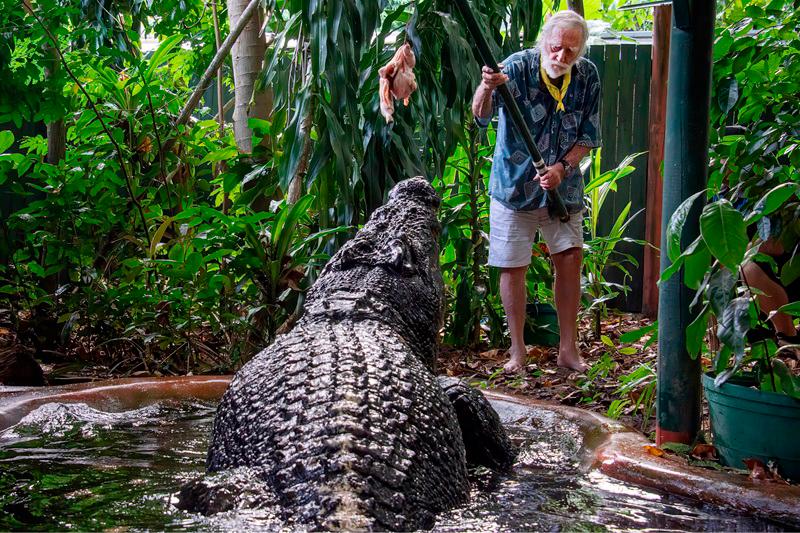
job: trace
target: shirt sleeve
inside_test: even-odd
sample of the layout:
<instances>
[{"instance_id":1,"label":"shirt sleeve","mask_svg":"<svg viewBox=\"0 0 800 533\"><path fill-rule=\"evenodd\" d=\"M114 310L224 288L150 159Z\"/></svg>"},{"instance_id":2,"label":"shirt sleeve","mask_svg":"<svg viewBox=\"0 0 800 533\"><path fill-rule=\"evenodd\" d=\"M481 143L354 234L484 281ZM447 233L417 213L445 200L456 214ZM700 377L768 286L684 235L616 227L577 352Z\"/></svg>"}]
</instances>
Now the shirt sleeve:
<instances>
[{"instance_id":1,"label":"shirt sleeve","mask_svg":"<svg viewBox=\"0 0 800 533\"><path fill-rule=\"evenodd\" d=\"M517 82L518 66L518 59L516 62L514 57L518 54L514 54L504 60L502 72L510 77L507 83L511 91ZM481 128L486 128L493 118L497 113L498 107L503 107L504 105L503 99L500 97L496 89L492 94L491 100L492 104L492 113L489 117L483 118L475 117L475 123Z\"/></svg>"},{"instance_id":2,"label":"shirt sleeve","mask_svg":"<svg viewBox=\"0 0 800 533\"><path fill-rule=\"evenodd\" d=\"M600 125L600 114L599 109L601 89L600 84L599 77L595 66L590 64L586 97L584 103L584 111L581 124L579 126L578 134L576 144L592 148L601 146Z\"/></svg>"}]
</instances>

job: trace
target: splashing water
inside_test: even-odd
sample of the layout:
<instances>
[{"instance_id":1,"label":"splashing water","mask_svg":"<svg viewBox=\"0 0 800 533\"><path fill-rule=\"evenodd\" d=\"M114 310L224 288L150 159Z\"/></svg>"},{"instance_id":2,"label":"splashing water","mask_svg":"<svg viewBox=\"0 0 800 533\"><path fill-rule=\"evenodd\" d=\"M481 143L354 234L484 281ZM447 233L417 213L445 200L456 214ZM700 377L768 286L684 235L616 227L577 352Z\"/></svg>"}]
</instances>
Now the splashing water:
<instances>
[{"instance_id":1,"label":"splashing water","mask_svg":"<svg viewBox=\"0 0 800 533\"><path fill-rule=\"evenodd\" d=\"M47 404L30 413L16 425L0 433L0 530L96 530L112 528L175 530L281 530L289 527L277 519L275 509L243 510L205 517L180 511L171 504L172 496L183 483L203 473L206 449L215 407L212 403L168 402L129 411L108 413L80 404ZM589 531L658 529L780 531L784 526L646 490L580 468L583 435L578 427L550 410L522 407L497 400L495 404L520 451L513 475L504 477L482 469L472 473L472 496L469 504L440 516L434 531L490 530L495 531L542 530L585 530Z\"/></svg>"}]
</instances>

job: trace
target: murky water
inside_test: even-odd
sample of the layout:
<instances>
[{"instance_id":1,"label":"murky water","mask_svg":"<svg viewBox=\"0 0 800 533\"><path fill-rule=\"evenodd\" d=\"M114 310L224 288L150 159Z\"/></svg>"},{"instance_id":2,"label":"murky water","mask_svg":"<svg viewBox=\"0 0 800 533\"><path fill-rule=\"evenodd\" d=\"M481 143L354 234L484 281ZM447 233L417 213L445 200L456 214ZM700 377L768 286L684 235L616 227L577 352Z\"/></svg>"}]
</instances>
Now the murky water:
<instances>
[{"instance_id":1,"label":"murky water","mask_svg":"<svg viewBox=\"0 0 800 533\"><path fill-rule=\"evenodd\" d=\"M120 413L105 413L80 404L49 404L37 409L15 426L0 433L0 530L124 530L277 530L283 527L268 511L240 511L208 518L177 510L170 503L170 496L182 483L202 473L214 409L210 403L166 403ZM685 500L644 490L594 472L581 473L578 462L582 436L577 427L547 411L528 411L498 401L497 406L521 451L513 477L476 472L470 505L440 516L435 531L601 530L674 530L780 531L788 527L704 506Z\"/></svg>"}]
</instances>

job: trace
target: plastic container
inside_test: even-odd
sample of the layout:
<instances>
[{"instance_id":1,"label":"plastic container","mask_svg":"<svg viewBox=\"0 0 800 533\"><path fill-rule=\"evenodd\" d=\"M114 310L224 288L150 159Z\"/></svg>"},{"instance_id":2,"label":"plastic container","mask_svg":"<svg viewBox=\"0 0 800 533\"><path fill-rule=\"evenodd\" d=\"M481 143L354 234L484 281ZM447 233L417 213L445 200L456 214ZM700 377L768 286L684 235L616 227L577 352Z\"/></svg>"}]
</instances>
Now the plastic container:
<instances>
[{"instance_id":1,"label":"plastic container","mask_svg":"<svg viewBox=\"0 0 800 533\"><path fill-rule=\"evenodd\" d=\"M526 309L527 313L526 322L524 330L524 342L529 345L549 346L558 346L560 337L559 333L558 320L556 311L552 305L548 303L528 303Z\"/></svg>"},{"instance_id":2,"label":"plastic container","mask_svg":"<svg viewBox=\"0 0 800 533\"><path fill-rule=\"evenodd\" d=\"M794 482L800 481L800 401L786 395L761 391L748 386L746 378L733 378L720 387L715 386L713 375L703 374L702 381L709 407L713 439L723 464L737 468L745 468L744 459L754 458L766 463L775 462L781 475Z\"/></svg>"}]
</instances>

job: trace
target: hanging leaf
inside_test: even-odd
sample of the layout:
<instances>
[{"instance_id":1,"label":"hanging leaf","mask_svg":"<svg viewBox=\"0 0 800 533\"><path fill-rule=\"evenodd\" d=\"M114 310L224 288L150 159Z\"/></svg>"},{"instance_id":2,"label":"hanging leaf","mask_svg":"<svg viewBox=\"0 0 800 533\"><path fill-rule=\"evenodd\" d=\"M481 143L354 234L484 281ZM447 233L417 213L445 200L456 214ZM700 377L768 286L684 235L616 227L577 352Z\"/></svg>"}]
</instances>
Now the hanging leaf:
<instances>
[{"instance_id":1,"label":"hanging leaf","mask_svg":"<svg viewBox=\"0 0 800 533\"><path fill-rule=\"evenodd\" d=\"M768 191L763 197L758 200L753 209L747 217L745 221L748 225L775 211L779 208L794 194L798 191L798 185L794 183L783 183Z\"/></svg>"},{"instance_id":2,"label":"hanging leaf","mask_svg":"<svg viewBox=\"0 0 800 533\"><path fill-rule=\"evenodd\" d=\"M736 367L742 361L744 354L746 335L750 328L750 299L747 295L733 299L725 309L719 319L717 334L719 340L730 348L734 354Z\"/></svg>"},{"instance_id":3,"label":"hanging leaf","mask_svg":"<svg viewBox=\"0 0 800 533\"><path fill-rule=\"evenodd\" d=\"M724 114L728 114L734 107L739 98L738 82L737 82L736 78L728 78L721 81L717 91L717 101L720 108Z\"/></svg>"},{"instance_id":4,"label":"hanging leaf","mask_svg":"<svg viewBox=\"0 0 800 533\"><path fill-rule=\"evenodd\" d=\"M689 213L694 203L706 190L702 190L692 195L681 203L671 217L667 227L666 237L667 243L667 255L673 262L681 254L681 240L684 226Z\"/></svg>"},{"instance_id":5,"label":"hanging leaf","mask_svg":"<svg viewBox=\"0 0 800 533\"><path fill-rule=\"evenodd\" d=\"M794 376L792 372L781 359L776 358L772 360L772 370L777 380L780 390L774 391L777 392L783 393L795 398L800 399L800 378Z\"/></svg>"},{"instance_id":6,"label":"hanging leaf","mask_svg":"<svg viewBox=\"0 0 800 533\"><path fill-rule=\"evenodd\" d=\"M0 131L0 154L4 153L5 151L13 145L14 141L14 134L10 131Z\"/></svg>"},{"instance_id":7,"label":"hanging leaf","mask_svg":"<svg viewBox=\"0 0 800 533\"><path fill-rule=\"evenodd\" d=\"M781 267L780 277L781 283L785 286L789 286L800 277L800 255L794 255Z\"/></svg>"},{"instance_id":8,"label":"hanging leaf","mask_svg":"<svg viewBox=\"0 0 800 533\"><path fill-rule=\"evenodd\" d=\"M711 306L712 310L717 317L721 316L724 310L728 305L732 297L734 287L736 282L736 278L730 271L725 268L719 268L710 278L706 294Z\"/></svg>"},{"instance_id":9,"label":"hanging leaf","mask_svg":"<svg viewBox=\"0 0 800 533\"><path fill-rule=\"evenodd\" d=\"M697 290L700 286L708 270L711 260L711 254L704 240L700 237L697 247L691 254L686 257L684 264L684 282L686 286L692 289Z\"/></svg>"},{"instance_id":10,"label":"hanging leaf","mask_svg":"<svg viewBox=\"0 0 800 533\"><path fill-rule=\"evenodd\" d=\"M721 263L732 271L737 271L746 251L749 240L747 236L746 227L742 214L737 210L726 200L719 200L705 206L700 218L700 232L710 251Z\"/></svg>"},{"instance_id":11,"label":"hanging leaf","mask_svg":"<svg viewBox=\"0 0 800 533\"><path fill-rule=\"evenodd\" d=\"M692 359L696 359L700 353L705 339L705 334L707 329L708 317L708 309L704 308L701 312L692 322L687 328L686 333L686 339L687 351Z\"/></svg>"}]
</instances>

